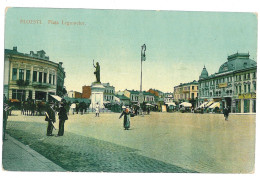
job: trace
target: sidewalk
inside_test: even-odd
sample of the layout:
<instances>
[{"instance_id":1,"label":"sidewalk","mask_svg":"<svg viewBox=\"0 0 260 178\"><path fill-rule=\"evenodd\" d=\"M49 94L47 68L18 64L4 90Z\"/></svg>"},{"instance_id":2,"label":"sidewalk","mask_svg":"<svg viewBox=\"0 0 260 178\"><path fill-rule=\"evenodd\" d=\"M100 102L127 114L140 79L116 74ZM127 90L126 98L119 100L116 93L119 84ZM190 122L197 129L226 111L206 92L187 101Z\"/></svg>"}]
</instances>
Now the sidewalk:
<instances>
[{"instance_id":1,"label":"sidewalk","mask_svg":"<svg viewBox=\"0 0 260 178\"><path fill-rule=\"evenodd\" d=\"M47 172L54 171L63 172L67 170L65 170L59 166L47 159L46 158L30 148L30 147L23 144L10 136L6 134L6 138L9 139L3 142L3 150L2 161L3 169L7 171L34 171Z\"/></svg>"}]
</instances>

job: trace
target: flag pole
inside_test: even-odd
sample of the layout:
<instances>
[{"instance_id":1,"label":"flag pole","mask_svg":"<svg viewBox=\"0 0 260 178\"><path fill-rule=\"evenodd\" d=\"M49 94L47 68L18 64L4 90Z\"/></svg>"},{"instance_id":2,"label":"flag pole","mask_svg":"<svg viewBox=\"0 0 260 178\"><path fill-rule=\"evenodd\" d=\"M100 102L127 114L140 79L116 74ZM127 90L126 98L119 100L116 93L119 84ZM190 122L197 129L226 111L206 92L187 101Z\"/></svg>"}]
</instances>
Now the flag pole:
<instances>
[{"instance_id":1,"label":"flag pole","mask_svg":"<svg viewBox=\"0 0 260 178\"><path fill-rule=\"evenodd\" d=\"M142 51L143 47L142 45L141 54L141 79L140 88L140 92L142 92Z\"/></svg>"}]
</instances>

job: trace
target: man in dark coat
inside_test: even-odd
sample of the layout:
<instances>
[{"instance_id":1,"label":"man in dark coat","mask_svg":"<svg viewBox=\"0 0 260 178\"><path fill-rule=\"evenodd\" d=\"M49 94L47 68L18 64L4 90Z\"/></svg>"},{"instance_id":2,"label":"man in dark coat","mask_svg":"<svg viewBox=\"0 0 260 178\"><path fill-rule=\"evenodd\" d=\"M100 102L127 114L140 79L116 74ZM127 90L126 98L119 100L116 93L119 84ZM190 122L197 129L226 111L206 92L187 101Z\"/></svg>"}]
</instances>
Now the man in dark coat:
<instances>
[{"instance_id":1,"label":"man in dark coat","mask_svg":"<svg viewBox=\"0 0 260 178\"><path fill-rule=\"evenodd\" d=\"M226 121L228 121L229 111L229 110L226 106L223 111L224 116Z\"/></svg>"},{"instance_id":2,"label":"man in dark coat","mask_svg":"<svg viewBox=\"0 0 260 178\"><path fill-rule=\"evenodd\" d=\"M3 112L3 140L6 140L5 135L7 122L8 116L8 111L9 107L7 103L7 100L4 94Z\"/></svg>"},{"instance_id":3,"label":"man in dark coat","mask_svg":"<svg viewBox=\"0 0 260 178\"><path fill-rule=\"evenodd\" d=\"M45 122L46 121L48 122L47 131L47 136L53 136L52 132L54 127L53 124L54 123L56 122L55 116L55 112L53 108L54 108L54 104L52 102L49 107L48 105L47 111L46 114Z\"/></svg>"},{"instance_id":4,"label":"man in dark coat","mask_svg":"<svg viewBox=\"0 0 260 178\"><path fill-rule=\"evenodd\" d=\"M57 137L58 136L63 136L64 132L64 125L66 120L68 120L67 114L67 110L65 108L65 103L61 102L61 106L59 112L59 129Z\"/></svg>"}]
</instances>

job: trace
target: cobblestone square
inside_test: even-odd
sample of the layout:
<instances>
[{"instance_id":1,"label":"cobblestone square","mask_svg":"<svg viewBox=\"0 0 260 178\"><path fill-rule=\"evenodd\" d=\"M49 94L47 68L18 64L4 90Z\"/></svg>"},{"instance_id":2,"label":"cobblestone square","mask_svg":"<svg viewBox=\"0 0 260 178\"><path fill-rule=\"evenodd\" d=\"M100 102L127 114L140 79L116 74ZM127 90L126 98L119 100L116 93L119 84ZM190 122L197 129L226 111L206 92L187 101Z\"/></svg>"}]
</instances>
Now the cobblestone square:
<instances>
[{"instance_id":1,"label":"cobblestone square","mask_svg":"<svg viewBox=\"0 0 260 178\"><path fill-rule=\"evenodd\" d=\"M95 117L94 114L74 115L69 115L69 119L65 124L65 133L63 137L46 137L46 130L47 124L44 120L44 116L22 116L17 112L13 116L9 116L7 128L7 132L12 136L41 154L66 170L71 171L98 172L191 172L214 173L250 173L254 171L255 141L255 115L230 115L229 121L225 121L222 114L202 114L180 113L160 113L152 112L150 115L131 117L131 128L127 131L123 129L123 119L118 119L120 114L116 113L101 113L99 117ZM58 123L56 122L54 127L58 128ZM53 134L57 134L57 129ZM3 148L3 152L8 151Z\"/></svg>"}]
</instances>

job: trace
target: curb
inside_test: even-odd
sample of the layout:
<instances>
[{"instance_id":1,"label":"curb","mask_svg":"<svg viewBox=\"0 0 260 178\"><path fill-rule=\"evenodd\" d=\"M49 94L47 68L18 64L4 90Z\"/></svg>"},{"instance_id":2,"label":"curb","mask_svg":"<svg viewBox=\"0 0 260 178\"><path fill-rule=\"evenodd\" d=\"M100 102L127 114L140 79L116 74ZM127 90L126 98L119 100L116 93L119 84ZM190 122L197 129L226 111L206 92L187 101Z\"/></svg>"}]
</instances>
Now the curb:
<instances>
[{"instance_id":1,"label":"curb","mask_svg":"<svg viewBox=\"0 0 260 178\"><path fill-rule=\"evenodd\" d=\"M34 150L30 148L31 147L25 145L14 138L7 134L6 135L7 139L15 144L21 148L25 151L29 153L30 155L44 164L48 167L49 167L51 171L58 172L66 172L66 170L56 164L45 157Z\"/></svg>"}]
</instances>

